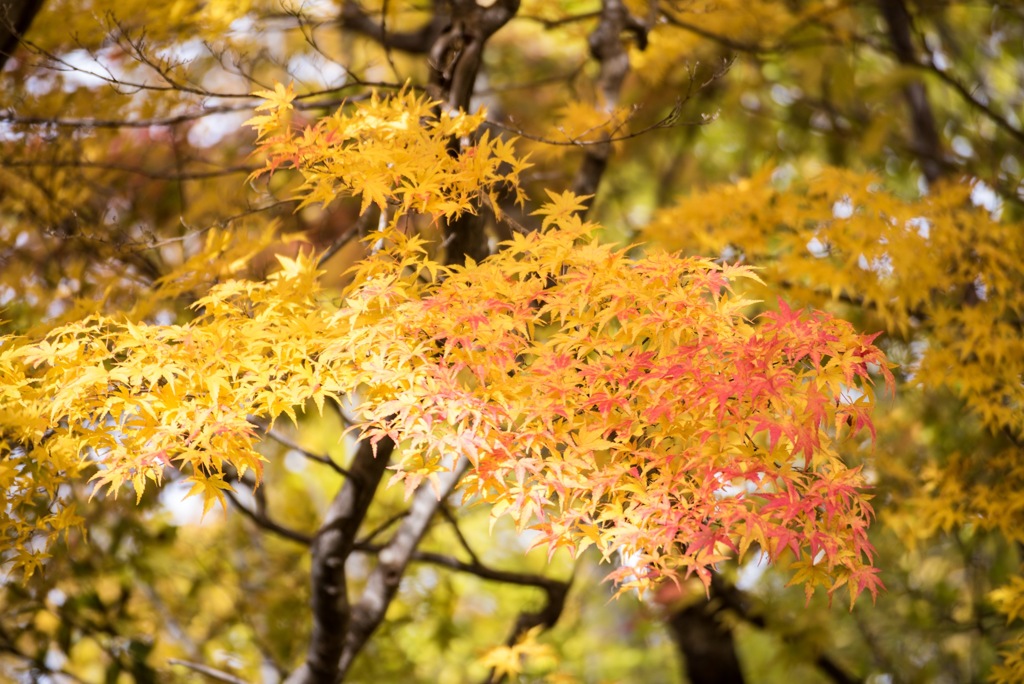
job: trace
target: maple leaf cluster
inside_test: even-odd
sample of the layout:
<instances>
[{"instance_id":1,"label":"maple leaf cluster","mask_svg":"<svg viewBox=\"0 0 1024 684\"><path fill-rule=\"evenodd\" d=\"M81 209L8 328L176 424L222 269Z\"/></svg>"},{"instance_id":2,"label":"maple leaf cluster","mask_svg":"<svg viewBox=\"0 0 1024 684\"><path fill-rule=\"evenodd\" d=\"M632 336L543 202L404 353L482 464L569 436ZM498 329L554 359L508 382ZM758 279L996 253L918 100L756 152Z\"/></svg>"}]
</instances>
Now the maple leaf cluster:
<instances>
[{"instance_id":1,"label":"maple leaf cluster","mask_svg":"<svg viewBox=\"0 0 1024 684\"><path fill-rule=\"evenodd\" d=\"M295 96L291 86L277 85L275 91L259 91L255 94L268 99L256 109L266 112L247 121L256 131L260 148L267 158L264 167L253 173L250 180L283 169L297 169L303 182L296 192L300 207L312 204L327 204L344 195L361 196L361 211L366 211L371 204L403 214L413 211L448 218L475 211L473 202L484 192L496 207L498 189L511 190L519 200L523 199L518 176L531 165L514 154L513 141L493 138L486 131L477 136L473 146L455 151L450 141L475 133L485 120L485 114L454 111L439 113L439 103L406 90L386 99L374 94L370 101L354 109L339 108L336 113L298 130L291 124L290 114Z\"/></svg>"},{"instance_id":2,"label":"maple leaf cluster","mask_svg":"<svg viewBox=\"0 0 1024 684\"><path fill-rule=\"evenodd\" d=\"M355 267L352 282L340 294L323 291L313 257L278 258L282 268L265 281L227 280L194 303L197 316L184 325L162 325L98 316L55 328L40 339L6 339L0 364L5 379L0 408L28 414L33 440L51 445L32 457L55 468L66 461L68 478L89 467L98 492L132 485L138 497L170 467L184 472L206 508L225 503L224 492L250 470L259 484L262 462L255 425L343 399L351 403L360 433L376 443L387 436L400 446L393 477L410 491L466 458L472 467L462 484L465 497L538 532L537 543L578 553L593 544L606 559L619 552L637 560L611 574L623 586L643 586L662 577L694 574L708 584L714 564L756 548L795 569L793 581L831 593L847 584L851 598L880 589L866 530L872 515L860 469L847 467L837 454L837 443L871 427L874 375L893 381L882 352L849 324L823 313L792 310L783 303L755 316L757 303L732 292L736 280L758 281L752 269L653 251L638 259L598 241L597 226L579 219L580 199L564 192L544 206L540 231L517 235L483 262L445 267L430 259L423 239L389 228L368 238L379 248ZM487 192L492 165L458 173L436 187L456 205L421 203L406 186L414 174L399 170L377 190L332 164L354 144L362 155L396 145L432 144L450 136L466 114L434 121L418 110L398 124L381 109L412 107L417 103L400 94L391 105L381 101L316 129L297 160L286 162L303 174L302 201L324 201L324 181L334 193L340 184L370 202L397 203L396 212L456 213L470 197L456 187L475 178L475 193ZM260 134L274 160L295 140ZM287 107L289 92L282 88L274 113ZM320 140L333 131L343 142Z\"/></svg>"}]
</instances>

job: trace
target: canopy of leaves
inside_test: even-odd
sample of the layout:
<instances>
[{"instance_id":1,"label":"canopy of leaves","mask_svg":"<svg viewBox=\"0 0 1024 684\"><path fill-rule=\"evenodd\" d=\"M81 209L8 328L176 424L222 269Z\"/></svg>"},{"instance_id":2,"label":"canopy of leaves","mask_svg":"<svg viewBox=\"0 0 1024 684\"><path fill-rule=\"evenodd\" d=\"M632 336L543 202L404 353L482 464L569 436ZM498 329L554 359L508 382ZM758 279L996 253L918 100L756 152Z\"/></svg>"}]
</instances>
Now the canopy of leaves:
<instances>
[{"instance_id":1,"label":"canopy of leaves","mask_svg":"<svg viewBox=\"0 0 1024 684\"><path fill-rule=\"evenodd\" d=\"M552 681L653 681L677 651L690 659L686 677L701 684L695 648L722 678L737 657L747 680L1022 681L1020 545L1024 528L1021 188L1024 16L1012 2L539 1L125 2L46 0L38 12L0 72L0 494L4 515L0 677L162 681L206 667L247 681L305 677L322 661L357 680L465 681L550 675ZM816 587L874 593L884 579L887 591L844 612L807 597ZM607 602L609 568L620 588L666 579L644 598ZM874 411L873 382L887 381L894 360L897 392ZM189 505L208 512L201 526L178 520ZM403 487L376 487L386 464ZM458 478L466 507L447 498Z\"/></svg>"}]
</instances>

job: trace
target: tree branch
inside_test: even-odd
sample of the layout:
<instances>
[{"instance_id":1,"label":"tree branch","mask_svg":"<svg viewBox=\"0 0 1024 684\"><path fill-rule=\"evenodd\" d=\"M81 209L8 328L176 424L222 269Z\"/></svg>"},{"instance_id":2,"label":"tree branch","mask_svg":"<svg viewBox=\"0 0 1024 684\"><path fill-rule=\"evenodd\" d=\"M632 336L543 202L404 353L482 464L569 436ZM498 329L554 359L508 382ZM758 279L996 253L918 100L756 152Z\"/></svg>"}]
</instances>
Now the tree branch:
<instances>
[{"instance_id":1,"label":"tree branch","mask_svg":"<svg viewBox=\"0 0 1024 684\"><path fill-rule=\"evenodd\" d=\"M315 541L312 537L284 526L273 520L263 511L253 511L241 503L235 493L231 491L224 491L227 497L238 511L251 520L258 526L283 538L309 547Z\"/></svg>"},{"instance_id":2,"label":"tree branch","mask_svg":"<svg viewBox=\"0 0 1024 684\"><path fill-rule=\"evenodd\" d=\"M205 180L243 173L250 174L260 167L242 166L228 167L206 171L176 171L172 172L150 171L139 167L109 162L102 162L79 159L64 160L20 159L0 158L0 166L7 168L32 168L36 167L51 168L69 168L92 169L103 171L112 171L132 174L153 180L182 181Z\"/></svg>"},{"instance_id":3,"label":"tree branch","mask_svg":"<svg viewBox=\"0 0 1024 684\"><path fill-rule=\"evenodd\" d=\"M467 562L451 556L429 551L415 550L410 557L410 561L438 566L473 575L485 580L520 586L536 587L553 594L563 590L567 592L570 582L557 580L534 574L496 569L479 562ZM379 554L388 546L383 544L357 543L353 550L359 552L371 554Z\"/></svg>"},{"instance_id":4,"label":"tree branch","mask_svg":"<svg viewBox=\"0 0 1024 684\"><path fill-rule=\"evenodd\" d=\"M170 658L166 661L171 665L178 665L199 673L213 680L230 684L247 684L246 680L242 679L231 674L202 664L175 658Z\"/></svg>"},{"instance_id":5,"label":"tree branch","mask_svg":"<svg viewBox=\"0 0 1024 684\"><path fill-rule=\"evenodd\" d=\"M21 38L29 28L33 20L44 4L44 0L0 0L0 70L21 42Z\"/></svg>"},{"instance_id":6,"label":"tree branch","mask_svg":"<svg viewBox=\"0 0 1024 684\"><path fill-rule=\"evenodd\" d=\"M566 599L572 583L572 577L567 581L548 580L545 585L541 586L545 593L545 603L538 611L524 611L520 612L506 640L506 645L511 646L517 643L526 632L538 626L546 630L552 628L557 622L564 610ZM497 684L505 679L498 676L496 670L492 669L484 684Z\"/></svg>"},{"instance_id":7,"label":"tree branch","mask_svg":"<svg viewBox=\"0 0 1024 684\"><path fill-rule=\"evenodd\" d=\"M660 12L665 21L671 25L709 40L732 51L756 56L771 55L786 51L835 45L835 40L830 37L807 39L799 41L789 39L792 35L816 22L821 16L811 15L789 27L777 40L769 44L752 43L740 41L725 35L712 32L697 24L688 22L670 11L662 8ZM821 12L822 15L836 8L827 8Z\"/></svg>"},{"instance_id":8,"label":"tree branch","mask_svg":"<svg viewBox=\"0 0 1024 684\"><path fill-rule=\"evenodd\" d=\"M719 576L715 574L712 581L712 598L721 602L717 612L726 609L732 610L743 620L760 629L768 629L768 624L763 616L751 610L749 606L750 601L749 596L735 586L725 581ZM850 674L825 653L815 653L814 664L832 681L836 684L857 684L862 680Z\"/></svg>"},{"instance_id":9,"label":"tree branch","mask_svg":"<svg viewBox=\"0 0 1024 684\"><path fill-rule=\"evenodd\" d=\"M317 265L321 267L340 250L353 239L365 235L370 219L372 213L370 209L366 210L356 220L351 227L336 238L332 243L318 258ZM330 462L342 472L345 472L332 461Z\"/></svg>"},{"instance_id":10,"label":"tree branch","mask_svg":"<svg viewBox=\"0 0 1024 684\"><path fill-rule=\"evenodd\" d=\"M426 54L450 21L450 16L441 9L446 3L435 1L435 11L430 21L415 31L389 32L384 21L376 21L363 10L356 0L344 0L340 21L341 27L372 39L388 50L394 49L413 54Z\"/></svg>"},{"instance_id":11,"label":"tree branch","mask_svg":"<svg viewBox=\"0 0 1024 684\"><path fill-rule=\"evenodd\" d=\"M928 182L933 183L943 175L944 167L942 161L945 157L934 114L928 99L924 84L916 79L904 85L903 91L905 100L911 113L912 133L919 163ZM919 65L911 35L911 16L902 0L879 0L879 6L887 26L893 51L899 63L906 66Z\"/></svg>"},{"instance_id":12,"label":"tree branch","mask_svg":"<svg viewBox=\"0 0 1024 684\"><path fill-rule=\"evenodd\" d=\"M303 447L293 440L275 430L271 429L265 422L250 419L250 423L259 428L265 436L292 450L297 452L307 459L320 464L326 465L339 474L349 477L349 471L336 463L329 456L314 453ZM352 228L338 239L345 238L345 242L351 238ZM322 261L330 257L321 257Z\"/></svg>"},{"instance_id":13,"label":"tree branch","mask_svg":"<svg viewBox=\"0 0 1024 684\"><path fill-rule=\"evenodd\" d=\"M472 563L478 565L480 564L479 558L470 545L459 527L458 522L454 514L448 506L442 502L440 509L442 516L451 526L460 544L466 553L470 558Z\"/></svg>"},{"instance_id":14,"label":"tree branch","mask_svg":"<svg viewBox=\"0 0 1024 684\"><path fill-rule=\"evenodd\" d=\"M351 618L346 585L345 562L353 550L357 533L385 471L394 446L392 441L384 439L375 445L369 440L362 440L349 468L349 476L328 510L323 523L312 545L312 598L313 628L305 663L287 679L287 684L310 684L333 683L341 679L338 664L345 646L344 639Z\"/></svg>"},{"instance_id":15,"label":"tree branch","mask_svg":"<svg viewBox=\"0 0 1024 684\"><path fill-rule=\"evenodd\" d=\"M437 34L430 47L428 61L430 69L427 93L449 111L465 111L470 109L470 102L482 63L484 46L489 38L514 17L519 8L520 0L497 0L485 8L473 0L452 0L450 17L443 31ZM467 257L479 261L491 254L481 217L465 211L460 217L447 222L444 228L445 260L448 264L462 264ZM450 150L456 154L462 142L454 138L450 143Z\"/></svg>"},{"instance_id":16,"label":"tree branch","mask_svg":"<svg viewBox=\"0 0 1024 684\"><path fill-rule=\"evenodd\" d=\"M468 460L460 459L453 470L439 475L437 489L431 484L424 483L415 492L409 511L388 543L381 548L378 554L378 563L368 578L362 596L353 610L338 668L343 679L360 652L383 619L387 609L397 592L400 581L435 513L469 468Z\"/></svg>"},{"instance_id":17,"label":"tree branch","mask_svg":"<svg viewBox=\"0 0 1024 684\"><path fill-rule=\"evenodd\" d=\"M627 31L633 32L641 49L645 49L647 42L647 29L642 23L631 15L622 0L602 0L600 18L588 41L591 56L600 63L597 85L603 99L602 105L609 114L617 108L623 83L630 68L628 51L622 40L622 34ZM615 131L603 135L598 143L586 149L583 160L572 184L572 190L577 196L586 197L584 216L593 205L593 199L606 169L611 151L611 138Z\"/></svg>"}]
</instances>

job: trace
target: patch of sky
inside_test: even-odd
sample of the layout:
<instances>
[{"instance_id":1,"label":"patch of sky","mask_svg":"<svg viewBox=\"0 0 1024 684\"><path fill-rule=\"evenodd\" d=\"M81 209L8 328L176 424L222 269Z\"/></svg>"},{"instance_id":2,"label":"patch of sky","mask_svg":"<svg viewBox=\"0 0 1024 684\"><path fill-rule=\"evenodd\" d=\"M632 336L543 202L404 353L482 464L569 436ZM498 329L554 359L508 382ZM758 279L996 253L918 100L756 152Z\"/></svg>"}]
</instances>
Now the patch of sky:
<instances>
[{"instance_id":1,"label":"patch of sky","mask_svg":"<svg viewBox=\"0 0 1024 684\"><path fill-rule=\"evenodd\" d=\"M208 53L208 48L206 43L200 38L193 38L179 43L175 43L158 49L154 52L160 58L171 61L173 63L186 63L194 60Z\"/></svg>"},{"instance_id":2,"label":"patch of sky","mask_svg":"<svg viewBox=\"0 0 1024 684\"><path fill-rule=\"evenodd\" d=\"M176 316L174 312L170 310L164 309L157 312L153 317L153 319L156 325L167 326L172 325L176 320Z\"/></svg>"},{"instance_id":3,"label":"patch of sky","mask_svg":"<svg viewBox=\"0 0 1024 684\"><path fill-rule=\"evenodd\" d=\"M918 235L927 240L930 238L931 225L928 219L924 217L916 217L909 219L906 223L906 227L916 231Z\"/></svg>"},{"instance_id":4,"label":"patch of sky","mask_svg":"<svg viewBox=\"0 0 1024 684\"><path fill-rule=\"evenodd\" d=\"M788 107L798 100L803 94L802 90L796 86L788 87L777 83L773 85L770 92L773 101L778 105Z\"/></svg>"},{"instance_id":5,"label":"patch of sky","mask_svg":"<svg viewBox=\"0 0 1024 684\"><path fill-rule=\"evenodd\" d=\"M24 84L24 87L28 94L35 97L41 97L51 92L57 84L57 76L55 72L51 71L44 71L39 73L34 73L27 78Z\"/></svg>"},{"instance_id":6,"label":"patch of sky","mask_svg":"<svg viewBox=\"0 0 1024 684\"><path fill-rule=\"evenodd\" d=\"M735 586L742 591L748 591L754 588L763 576L769 566L770 559L767 553L760 551L752 558L739 567Z\"/></svg>"},{"instance_id":7,"label":"patch of sky","mask_svg":"<svg viewBox=\"0 0 1024 684\"><path fill-rule=\"evenodd\" d=\"M1002 212L1002 201L998 194L988 185L981 180L977 180L972 184L971 201L975 206L986 209L994 219L998 219Z\"/></svg>"},{"instance_id":8,"label":"patch of sky","mask_svg":"<svg viewBox=\"0 0 1024 684\"><path fill-rule=\"evenodd\" d=\"M86 50L80 49L73 50L61 56L61 64L58 68L62 76L62 90L68 93L73 92L81 88L94 89L107 85L111 80L124 80L125 73L115 65L114 52L116 48L106 48L93 54ZM112 59L104 59L109 55Z\"/></svg>"},{"instance_id":9,"label":"patch of sky","mask_svg":"<svg viewBox=\"0 0 1024 684\"><path fill-rule=\"evenodd\" d=\"M834 218L839 219L847 219L853 216L854 210L854 206L850 198L844 196L844 198L835 202L832 209Z\"/></svg>"},{"instance_id":10,"label":"patch of sky","mask_svg":"<svg viewBox=\"0 0 1024 684\"><path fill-rule=\"evenodd\" d=\"M332 0L285 0L282 4L286 12L301 12L302 16L309 19L335 20L337 17L337 4Z\"/></svg>"},{"instance_id":11,"label":"patch of sky","mask_svg":"<svg viewBox=\"0 0 1024 684\"><path fill-rule=\"evenodd\" d=\"M165 485L159 494L159 501L170 517L171 525L180 526L200 523L203 517L203 508L204 504L202 495L185 498L193 484L185 479L178 479ZM236 493L242 500L248 492L240 488Z\"/></svg>"},{"instance_id":12,"label":"patch of sky","mask_svg":"<svg viewBox=\"0 0 1024 684\"><path fill-rule=\"evenodd\" d=\"M4 307L14 300L16 293L12 287L5 285L0 285L0 307Z\"/></svg>"},{"instance_id":13,"label":"patch of sky","mask_svg":"<svg viewBox=\"0 0 1024 684\"><path fill-rule=\"evenodd\" d=\"M964 158L969 158L974 156L974 148L968 139L962 136L954 136L951 142L951 146L956 154Z\"/></svg>"},{"instance_id":14,"label":"patch of sky","mask_svg":"<svg viewBox=\"0 0 1024 684\"><path fill-rule=\"evenodd\" d=\"M225 112L202 117L189 130L187 137L189 143L194 147L204 149L215 146L226 137L240 130L245 121L252 115L248 112Z\"/></svg>"},{"instance_id":15,"label":"patch of sky","mask_svg":"<svg viewBox=\"0 0 1024 684\"><path fill-rule=\"evenodd\" d=\"M864 397L864 393L860 388L843 385L838 398L839 404L854 404L862 398Z\"/></svg>"},{"instance_id":16,"label":"patch of sky","mask_svg":"<svg viewBox=\"0 0 1024 684\"><path fill-rule=\"evenodd\" d=\"M784 164L773 170L771 177L772 184L776 189L785 190L791 183L797 175L796 169L790 164Z\"/></svg>"},{"instance_id":17,"label":"patch of sky","mask_svg":"<svg viewBox=\"0 0 1024 684\"><path fill-rule=\"evenodd\" d=\"M294 55L288 62L287 71L295 80L310 86L321 88L328 87L339 87L345 84L347 77L347 71L339 64L327 59L322 55L314 53Z\"/></svg>"},{"instance_id":18,"label":"patch of sky","mask_svg":"<svg viewBox=\"0 0 1024 684\"><path fill-rule=\"evenodd\" d=\"M286 468L289 472L297 473L305 471L308 465L306 459L299 450L293 449L289 449L285 455L284 464Z\"/></svg>"},{"instance_id":19,"label":"patch of sky","mask_svg":"<svg viewBox=\"0 0 1024 684\"><path fill-rule=\"evenodd\" d=\"M826 244L816 236L814 236L807 242L806 246L811 255L817 258L823 258L828 256L830 250Z\"/></svg>"},{"instance_id":20,"label":"patch of sky","mask_svg":"<svg viewBox=\"0 0 1024 684\"><path fill-rule=\"evenodd\" d=\"M982 277L980 275L974 279L974 283L975 293L979 300L983 301L987 301L987 286Z\"/></svg>"}]
</instances>

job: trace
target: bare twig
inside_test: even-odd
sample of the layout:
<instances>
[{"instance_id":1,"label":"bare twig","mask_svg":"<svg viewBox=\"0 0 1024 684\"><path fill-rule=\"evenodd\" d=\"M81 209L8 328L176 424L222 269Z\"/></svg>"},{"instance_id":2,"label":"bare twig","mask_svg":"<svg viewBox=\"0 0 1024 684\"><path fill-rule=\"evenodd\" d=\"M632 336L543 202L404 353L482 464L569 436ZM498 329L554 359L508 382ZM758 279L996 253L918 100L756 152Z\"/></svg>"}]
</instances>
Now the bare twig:
<instances>
[{"instance_id":1,"label":"bare twig","mask_svg":"<svg viewBox=\"0 0 1024 684\"><path fill-rule=\"evenodd\" d=\"M567 592L569 582L550 578L541 575L496 569L479 562L466 562L455 557L435 552L416 549L410 557L411 562L429 564L472 575L485 580L520 586L536 587L555 594L564 588ZM383 544L357 543L353 550L361 553L378 554L387 547Z\"/></svg>"},{"instance_id":2,"label":"bare twig","mask_svg":"<svg viewBox=\"0 0 1024 684\"><path fill-rule=\"evenodd\" d=\"M285 539L296 542L305 546L310 546L314 540L310 536L283 526L270 518L264 510L253 511L241 503L235 493L230 491L225 491L226 496L239 511L260 527Z\"/></svg>"},{"instance_id":3,"label":"bare twig","mask_svg":"<svg viewBox=\"0 0 1024 684\"><path fill-rule=\"evenodd\" d=\"M373 540L393 525L408 515L408 510L404 510L390 516L384 521L365 535L362 539L357 541L354 546L354 550L368 550L373 548Z\"/></svg>"},{"instance_id":4,"label":"bare twig","mask_svg":"<svg viewBox=\"0 0 1024 684\"><path fill-rule=\"evenodd\" d=\"M369 209L362 213L350 228L337 237L332 243L319 257L317 263L318 267L321 267L340 250L353 239L365 235L372 213Z\"/></svg>"},{"instance_id":5,"label":"bare twig","mask_svg":"<svg viewBox=\"0 0 1024 684\"><path fill-rule=\"evenodd\" d=\"M265 436L292 450L297 452L307 459L320 464L326 465L336 472L342 475L349 476L350 473L343 467L337 464L333 459L326 455L317 454L310 451L293 440L277 431L270 428L268 424L262 421L250 419L250 423L259 428Z\"/></svg>"},{"instance_id":6,"label":"bare twig","mask_svg":"<svg viewBox=\"0 0 1024 684\"><path fill-rule=\"evenodd\" d=\"M467 541L460 528L457 520L454 514L446 504L442 503L440 507L440 511L442 515L451 526L460 544L470 558L473 565L480 565L479 558Z\"/></svg>"},{"instance_id":7,"label":"bare twig","mask_svg":"<svg viewBox=\"0 0 1024 684\"><path fill-rule=\"evenodd\" d=\"M176 658L170 658L166 661L171 665L178 665L199 673L213 680L230 684L248 684L245 680L226 672L202 664Z\"/></svg>"},{"instance_id":8,"label":"bare twig","mask_svg":"<svg viewBox=\"0 0 1024 684\"><path fill-rule=\"evenodd\" d=\"M667 8L660 7L661 15L668 24L710 40L730 50L757 56L778 54L776 53L835 45L835 39L831 36L816 37L799 40L792 38L799 32L813 25L820 25L822 17L830 12L834 12L844 7L841 3L834 6L824 8L821 12L808 15L788 28L772 43L757 43L740 41L729 36L713 32L700 25L687 21Z\"/></svg>"},{"instance_id":9,"label":"bare twig","mask_svg":"<svg viewBox=\"0 0 1024 684\"><path fill-rule=\"evenodd\" d=\"M69 160L21 159L2 159L0 163L5 168L30 168L34 167L53 168L75 168L122 172L157 180L179 181L202 180L244 173L249 175L259 167L241 166L228 167L206 171L182 171L166 172L152 171L133 166L107 162L102 162L78 159Z\"/></svg>"}]
</instances>

